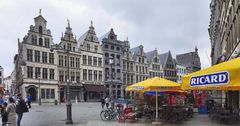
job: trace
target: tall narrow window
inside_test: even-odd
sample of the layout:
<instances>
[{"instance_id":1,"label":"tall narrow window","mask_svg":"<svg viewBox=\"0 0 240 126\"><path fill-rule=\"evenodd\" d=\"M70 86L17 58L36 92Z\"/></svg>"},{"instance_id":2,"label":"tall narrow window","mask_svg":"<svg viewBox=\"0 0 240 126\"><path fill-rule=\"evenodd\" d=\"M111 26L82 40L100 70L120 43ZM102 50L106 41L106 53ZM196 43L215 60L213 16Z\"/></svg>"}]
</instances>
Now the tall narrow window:
<instances>
[{"instance_id":1,"label":"tall narrow window","mask_svg":"<svg viewBox=\"0 0 240 126\"><path fill-rule=\"evenodd\" d=\"M48 58L47 57L47 52L42 52L42 61L43 63L47 63Z\"/></svg>"},{"instance_id":2,"label":"tall narrow window","mask_svg":"<svg viewBox=\"0 0 240 126\"><path fill-rule=\"evenodd\" d=\"M97 66L97 57L93 57L93 65L96 66Z\"/></svg>"},{"instance_id":3,"label":"tall narrow window","mask_svg":"<svg viewBox=\"0 0 240 126\"><path fill-rule=\"evenodd\" d=\"M92 79L92 70L88 70L88 80L91 81Z\"/></svg>"},{"instance_id":4,"label":"tall narrow window","mask_svg":"<svg viewBox=\"0 0 240 126\"><path fill-rule=\"evenodd\" d=\"M86 65L87 63L87 58L86 57L88 56L84 55L83 56L83 64Z\"/></svg>"},{"instance_id":5,"label":"tall narrow window","mask_svg":"<svg viewBox=\"0 0 240 126\"><path fill-rule=\"evenodd\" d=\"M94 70L94 81L97 81L97 72L98 71Z\"/></svg>"},{"instance_id":6,"label":"tall narrow window","mask_svg":"<svg viewBox=\"0 0 240 126\"><path fill-rule=\"evenodd\" d=\"M43 68L43 73L42 78L44 79L48 79L48 69L47 68Z\"/></svg>"},{"instance_id":7,"label":"tall narrow window","mask_svg":"<svg viewBox=\"0 0 240 126\"><path fill-rule=\"evenodd\" d=\"M27 77L29 78L33 78L33 67L27 66Z\"/></svg>"},{"instance_id":8,"label":"tall narrow window","mask_svg":"<svg viewBox=\"0 0 240 126\"><path fill-rule=\"evenodd\" d=\"M83 69L83 80L87 80L87 69Z\"/></svg>"},{"instance_id":9,"label":"tall narrow window","mask_svg":"<svg viewBox=\"0 0 240 126\"><path fill-rule=\"evenodd\" d=\"M98 52L98 46L96 45L94 46L95 52Z\"/></svg>"},{"instance_id":10,"label":"tall narrow window","mask_svg":"<svg viewBox=\"0 0 240 126\"><path fill-rule=\"evenodd\" d=\"M43 39L41 38L39 38L39 46L43 46Z\"/></svg>"},{"instance_id":11,"label":"tall narrow window","mask_svg":"<svg viewBox=\"0 0 240 126\"><path fill-rule=\"evenodd\" d=\"M102 66L102 58L98 58L98 66Z\"/></svg>"},{"instance_id":12,"label":"tall narrow window","mask_svg":"<svg viewBox=\"0 0 240 126\"><path fill-rule=\"evenodd\" d=\"M87 44L87 51L90 51L90 44Z\"/></svg>"},{"instance_id":13,"label":"tall narrow window","mask_svg":"<svg viewBox=\"0 0 240 126\"><path fill-rule=\"evenodd\" d=\"M50 74L49 78L53 80L54 78L54 69L49 69L50 73Z\"/></svg>"},{"instance_id":14,"label":"tall narrow window","mask_svg":"<svg viewBox=\"0 0 240 126\"><path fill-rule=\"evenodd\" d=\"M59 74L59 81L62 82L64 81L64 71L61 71L60 69Z\"/></svg>"},{"instance_id":15,"label":"tall narrow window","mask_svg":"<svg viewBox=\"0 0 240 126\"><path fill-rule=\"evenodd\" d=\"M32 36L31 40L33 45L37 45L37 36L36 35L32 35Z\"/></svg>"},{"instance_id":16,"label":"tall narrow window","mask_svg":"<svg viewBox=\"0 0 240 126\"><path fill-rule=\"evenodd\" d=\"M71 80L72 82L75 81L75 72L71 72Z\"/></svg>"},{"instance_id":17,"label":"tall narrow window","mask_svg":"<svg viewBox=\"0 0 240 126\"><path fill-rule=\"evenodd\" d=\"M80 58L76 58L76 68L80 68Z\"/></svg>"},{"instance_id":18,"label":"tall narrow window","mask_svg":"<svg viewBox=\"0 0 240 126\"><path fill-rule=\"evenodd\" d=\"M63 56L61 55L59 55L59 66L63 66Z\"/></svg>"},{"instance_id":19,"label":"tall narrow window","mask_svg":"<svg viewBox=\"0 0 240 126\"><path fill-rule=\"evenodd\" d=\"M92 65L92 56L88 56L88 65Z\"/></svg>"},{"instance_id":20,"label":"tall narrow window","mask_svg":"<svg viewBox=\"0 0 240 126\"><path fill-rule=\"evenodd\" d=\"M41 73L40 72L41 68L39 67L35 67L35 78L38 79L39 78Z\"/></svg>"},{"instance_id":21,"label":"tall narrow window","mask_svg":"<svg viewBox=\"0 0 240 126\"><path fill-rule=\"evenodd\" d=\"M41 24L39 27L39 33L42 34L43 33Z\"/></svg>"},{"instance_id":22,"label":"tall narrow window","mask_svg":"<svg viewBox=\"0 0 240 126\"><path fill-rule=\"evenodd\" d=\"M40 51L35 50L34 54L35 52L35 62L40 62Z\"/></svg>"},{"instance_id":23,"label":"tall narrow window","mask_svg":"<svg viewBox=\"0 0 240 126\"><path fill-rule=\"evenodd\" d=\"M49 38L45 38L44 41L44 46L47 47L51 47L49 45L50 41L49 43Z\"/></svg>"},{"instance_id":24,"label":"tall narrow window","mask_svg":"<svg viewBox=\"0 0 240 126\"><path fill-rule=\"evenodd\" d=\"M102 81L102 71L99 71L99 81Z\"/></svg>"},{"instance_id":25,"label":"tall narrow window","mask_svg":"<svg viewBox=\"0 0 240 126\"><path fill-rule=\"evenodd\" d=\"M54 64L54 53L49 53L49 62L50 64Z\"/></svg>"},{"instance_id":26,"label":"tall narrow window","mask_svg":"<svg viewBox=\"0 0 240 126\"><path fill-rule=\"evenodd\" d=\"M27 49L27 61L33 61L33 50L31 49Z\"/></svg>"}]
</instances>

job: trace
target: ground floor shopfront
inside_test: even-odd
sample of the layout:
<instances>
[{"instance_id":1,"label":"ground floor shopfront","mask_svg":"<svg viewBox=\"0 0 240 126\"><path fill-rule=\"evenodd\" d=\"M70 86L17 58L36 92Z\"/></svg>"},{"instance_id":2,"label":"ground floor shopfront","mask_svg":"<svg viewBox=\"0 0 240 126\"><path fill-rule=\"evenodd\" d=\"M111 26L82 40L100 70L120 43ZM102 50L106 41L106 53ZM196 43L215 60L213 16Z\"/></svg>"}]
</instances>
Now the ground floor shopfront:
<instances>
[{"instance_id":1,"label":"ground floor shopfront","mask_svg":"<svg viewBox=\"0 0 240 126\"><path fill-rule=\"evenodd\" d=\"M84 84L80 86L70 86L70 97L71 101L83 102L94 101L100 101L101 97L105 95L106 95L106 87L105 89L104 85L98 85L88 84ZM66 102L66 95L67 87L65 85L61 85L63 86L60 86L60 98L61 102Z\"/></svg>"},{"instance_id":2,"label":"ground floor shopfront","mask_svg":"<svg viewBox=\"0 0 240 126\"><path fill-rule=\"evenodd\" d=\"M41 98L41 102L43 103L54 102L54 101L59 99L58 94L58 85L56 84L49 84L41 83L40 85L38 84L30 83L26 83L24 84L19 87L19 91L22 95L23 99L24 98L28 95L30 94L32 97L33 102L39 102L39 98Z\"/></svg>"}]
</instances>

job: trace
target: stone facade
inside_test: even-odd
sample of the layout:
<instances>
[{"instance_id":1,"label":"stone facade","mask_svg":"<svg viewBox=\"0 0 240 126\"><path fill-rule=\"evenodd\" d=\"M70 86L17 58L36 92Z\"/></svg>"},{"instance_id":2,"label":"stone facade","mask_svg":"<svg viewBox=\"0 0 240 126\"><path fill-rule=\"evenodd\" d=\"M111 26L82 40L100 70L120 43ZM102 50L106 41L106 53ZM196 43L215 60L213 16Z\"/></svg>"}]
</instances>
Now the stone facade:
<instances>
[{"instance_id":1,"label":"stone facade","mask_svg":"<svg viewBox=\"0 0 240 126\"><path fill-rule=\"evenodd\" d=\"M163 77L163 70L161 62L159 56L157 49L154 50L146 53L147 59L147 61L149 65L148 68L149 66L149 78L156 77Z\"/></svg>"},{"instance_id":2,"label":"stone facade","mask_svg":"<svg viewBox=\"0 0 240 126\"><path fill-rule=\"evenodd\" d=\"M134 48L131 49L131 51L133 55L133 59L135 63L135 83L145 80L149 77L149 70L148 66L149 66L147 59L146 52L145 54L143 45L139 45L141 46L138 46Z\"/></svg>"},{"instance_id":3,"label":"stone facade","mask_svg":"<svg viewBox=\"0 0 240 126\"><path fill-rule=\"evenodd\" d=\"M176 59L178 63L183 65L187 67L186 70L187 68L187 73L190 73L195 72L201 70L201 65L200 58L198 54L198 50L196 46L195 49L195 50L196 51L192 52L181 54L176 55Z\"/></svg>"},{"instance_id":4,"label":"stone facade","mask_svg":"<svg viewBox=\"0 0 240 126\"><path fill-rule=\"evenodd\" d=\"M170 51L166 52L168 53L164 53L159 55L160 61L162 65L163 69L163 77L166 79L177 82L177 72L174 60L172 57L172 55Z\"/></svg>"},{"instance_id":5,"label":"stone facade","mask_svg":"<svg viewBox=\"0 0 240 126\"><path fill-rule=\"evenodd\" d=\"M130 49L130 44L128 40L126 40L125 42L124 40L124 45L123 50L124 48L124 54L122 59L123 61L123 83L124 89L128 86L132 84L136 83L135 78L135 63L133 59L132 53Z\"/></svg>"},{"instance_id":6,"label":"stone facade","mask_svg":"<svg viewBox=\"0 0 240 126\"><path fill-rule=\"evenodd\" d=\"M102 36L100 40L103 43L101 44L104 55L104 82L109 93L110 86L108 85L112 84L113 90L113 98L118 98L123 97L123 90L124 92L123 86L123 82L122 69L123 63L122 59L123 55L123 46L124 42L120 41L117 39L117 35L114 32L112 28L110 31L103 36ZM114 62L112 63L114 64L110 65L109 60L110 57L112 57Z\"/></svg>"},{"instance_id":7,"label":"stone facade","mask_svg":"<svg viewBox=\"0 0 240 126\"><path fill-rule=\"evenodd\" d=\"M27 35L24 37L22 42L19 42L19 53L16 58L16 69L19 70L19 64L21 68L21 72L17 71L17 82L20 81L20 83L16 83L20 93L25 97L29 92L33 97L33 101L37 101L41 95L42 102L52 102L58 99L58 92L57 63L57 57L56 53L52 53L50 50L50 46L53 45L52 37L51 32L47 27L47 22L41 14L34 19L35 25L31 25ZM39 87L41 92L39 95Z\"/></svg>"},{"instance_id":8,"label":"stone facade","mask_svg":"<svg viewBox=\"0 0 240 126\"><path fill-rule=\"evenodd\" d=\"M209 29L209 34L211 42L211 46L212 50L211 52L212 64L216 64L236 58L240 56L240 5L240 1L238 0L212 0L210 4L211 14ZM218 96L222 97L222 105L226 104L227 106L231 106L234 108L239 108L240 101L239 100L239 92L237 91L230 91L226 93L224 92L218 93Z\"/></svg>"},{"instance_id":9,"label":"stone facade","mask_svg":"<svg viewBox=\"0 0 240 126\"><path fill-rule=\"evenodd\" d=\"M95 86L102 87L104 86L103 76L104 72L103 63L104 60L103 53L100 43L97 36L96 35L94 28L91 21L91 26L90 26L88 31L79 38L78 43L79 50L81 53L81 60L80 65L81 63L81 78L80 80L83 85L84 89L84 95L85 101L88 100L97 100L101 98L101 96L105 95L105 93L104 91L96 90L97 89L89 90L88 89L86 86L91 86L97 87Z\"/></svg>"},{"instance_id":10,"label":"stone facade","mask_svg":"<svg viewBox=\"0 0 240 126\"><path fill-rule=\"evenodd\" d=\"M101 97L109 94L111 85L113 90L113 100L125 96L125 88L129 85L145 80L150 77L162 77L173 81L177 81L177 69L183 68L173 59L170 51L163 54L158 53L157 49L149 52L145 53L143 44L131 49L128 39L121 41L117 39L117 36L112 29L99 39L96 34L92 22L88 30L77 41L68 22L66 29L61 38L59 44L54 44L52 37L51 32L47 27L47 22L40 13L35 19L34 17L35 24L31 25L27 35L24 37L22 42L18 41L18 54L16 54L14 58L15 68L15 85L13 87L13 93L21 92L24 98L28 92L34 97L33 100L38 102L38 97L40 94L43 102L52 102L56 100L66 101L66 86L68 81L70 84L70 99L73 100L77 99L79 101L95 101L100 99ZM111 56L114 60L113 64L108 63ZM199 54L194 53L194 57ZM192 69L195 69L194 64Z\"/></svg>"}]
</instances>

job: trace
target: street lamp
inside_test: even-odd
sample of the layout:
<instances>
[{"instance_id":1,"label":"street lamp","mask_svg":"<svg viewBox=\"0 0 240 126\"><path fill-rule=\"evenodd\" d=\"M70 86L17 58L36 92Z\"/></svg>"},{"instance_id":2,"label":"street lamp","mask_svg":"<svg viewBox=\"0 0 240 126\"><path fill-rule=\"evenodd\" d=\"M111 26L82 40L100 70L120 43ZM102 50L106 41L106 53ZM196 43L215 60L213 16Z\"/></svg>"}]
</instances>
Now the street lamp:
<instances>
[{"instance_id":1,"label":"street lamp","mask_svg":"<svg viewBox=\"0 0 240 126\"><path fill-rule=\"evenodd\" d=\"M67 118L65 123L68 124L73 124L72 117L72 105L70 99L70 81L69 76L70 78L69 73L69 68L70 70L69 66L70 68L69 63L69 49L67 49L67 50L56 44L54 45L52 45L50 49L51 52L53 52L53 50L63 49L67 54L67 93L66 97L67 101L66 106L67 113L65 114L67 114Z\"/></svg>"},{"instance_id":2,"label":"street lamp","mask_svg":"<svg viewBox=\"0 0 240 126\"><path fill-rule=\"evenodd\" d=\"M39 81L38 86L38 92L39 90L38 96L39 94L38 99L38 104L41 105L41 93L40 84L40 80L41 78L39 73L38 78Z\"/></svg>"},{"instance_id":3,"label":"street lamp","mask_svg":"<svg viewBox=\"0 0 240 126\"><path fill-rule=\"evenodd\" d=\"M114 60L112 56L110 56L109 59L109 63L111 67L110 68L110 75L111 79L110 77L111 81L111 82L109 86L110 90L109 93L111 100L113 97L113 76L112 78L113 75L112 70L112 66L114 62L113 60Z\"/></svg>"}]
</instances>

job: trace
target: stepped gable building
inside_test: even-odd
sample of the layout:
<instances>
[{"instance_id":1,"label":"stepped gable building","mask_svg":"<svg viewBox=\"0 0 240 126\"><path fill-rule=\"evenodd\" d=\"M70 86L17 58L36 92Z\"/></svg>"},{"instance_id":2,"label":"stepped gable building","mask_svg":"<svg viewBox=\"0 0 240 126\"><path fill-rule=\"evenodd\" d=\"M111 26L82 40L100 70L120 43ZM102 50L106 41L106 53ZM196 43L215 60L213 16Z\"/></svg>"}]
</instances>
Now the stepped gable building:
<instances>
[{"instance_id":1,"label":"stepped gable building","mask_svg":"<svg viewBox=\"0 0 240 126\"><path fill-rule=\"evenodd\" d=\"M177 72L176 67L174 62L174 58L173 60L172 55L170 51L169 51L166 53L160 54L159 57L162 65L163 71L163 77L166 79L177 82Z\"/></svg>"},{"instance_id":2,"label":"stepped gable building","mask_svg":"<svg viewBox=\"0 0 240 126\"><path fill-rule=\"evenodd\" d=\"M158 77L163 77L163 74L162 65L160 61L159 55L157 49L154 50L146 53L147 61L149 65L149 78Z\"/></svg>"},{"instance_id":3,"label":"stepped gable building","mask_svg":"<svg viewBox=\"0 0 240 126\"><path fill-rule=\"evenodd\" d=\"M15 69L20 71L16 71L16 84L17 92L22 93L23 97L26 97L27 93L31 94L33 98L33 101L37 101L39 96L41 96L42 102L52 102L58 99L58 95L55 95L58 93L58 89L57 66L57 54L50 52L50 46L53 45L53 41L52 37L51 32L47 27L47 22L41 14L41 10L38 16L34 18L34 25L31 25L28 31L28 34L24 37L22 42L19 41L18 53L15 57ZM38 91L40 87L40 92Z\"/></svg>"},{"instance_id":4,"label":"stepped gable building","mask_svg":"<svg viewBox=\"0 0 240 126\"><path fill-rule=\"evenodd\" d=\"M187 67L181 64L175 59L174 58L174 63L176 67L177 73L177 82L181 84L182 82L182 76L186 75L187 74L188 74L186 69Z\"/></svg>"},{"instance_id":5,"label":"stepped gable building","mask_svg":"<svg viewBox=\"0 0 240 126\"><path fill-rule=\"evenodd\" d=\"M146 52L145 54L143 45L139 45L141 46L138 46L134 48L131 49L132 55L133 55L133 59L135 63L135 73L136 79L135 83L145 80L149 77L149 71L148 67L149 65L147 61Z\"/></svg>"},{"instance_id":6,"label":"stepped gable building","mask_svg":"<svg viewBox=\"0 0 240 126\"><path fill-rule=\"evenodd\" d=\"M123 52L124 52L122 60L123 62L123 81L124 89L128 86L135 83L135 64L133 59L132 52L130 50L130 44L128 40L128 37L127 40L124 41Z\"/></svg>"},{"instance_id":7,"label":"stepped gable building","mask_svg":"<svg viewBox=\"0 0 240 126\"><path fill-rule=\"evenodd\" d=\"M196 51L192 52L181 54L176 55L176 59L178 63L183 65L186 66L187 73L190 73L195 72L201 70L201 67L200 58L198 54L198 50L196 46L195 49L195 50Z\"/></svg>"},{"instance_id":8,"label":"stepped gable building","mask_svg":"<svg viewBox=\"0 0 240 126\"><path fill-rule=\"evenodd\" d=\"M101 96L105 95L106 90L104 86L103 75L104 71L103 62L103 52L97 36L96 35L93 25L92 21L91 20L91 25L86 33L85 33L79 38L78 43L79 50L81 53L81 80L80 80L83 85L83 89L82 91L84 99L84 101L94 101L98 100L102 97Z\"/></svg>"},{"instance_id":9,"label":"stepped gable building","mask_svg":"<svg viewBox=\"0 0 240 126\"><path fill-rule=\"evenodd\" d=\"M70 84L70 91L71 89L70 98L72 100L77 98L79 100L83 100L83 98L81 95L80 88L81 90L80 75L81 75L80 62L81 54L77 47L77 41L72 32L72 28L70 27L70 23L68 19L68 23L65 31L60 40L60 42L58 45L59 49L55 50L58 56L58 77L60 89L60 98L63 103L65 98L66 100L66 93L65 93L67 90L67 82L69 81ZM68 65L69 67L69 74L68 71ZM68 59L67 55L69 55L69 59ZM68 77L69 75L69 80Z\"/></svg>"},{"instance_id":10,"label":"stepped gable building","mask_svg":"<svg viewBox=\"0 0 240 126\"><path fill-rule=\"evenodd\" d=\"M106 87L108 92L109 92L109 85L112 84L113 90L113 98L118 98L123 97L124 90L126 90L123 87L123 79L122 75L123 63L122 57L123 59L123 48L124 42L118 40L117 37L112 28L110 28L112 29L100 38L102 48L104 55L104 83ZM112 57L114 62L113 63L112 65L109 62L109 58ZM112 70L111 68L112 67Z\"/></svg>"}]
</instances>

